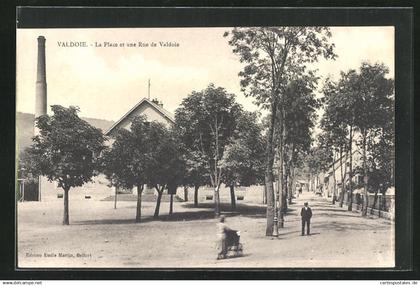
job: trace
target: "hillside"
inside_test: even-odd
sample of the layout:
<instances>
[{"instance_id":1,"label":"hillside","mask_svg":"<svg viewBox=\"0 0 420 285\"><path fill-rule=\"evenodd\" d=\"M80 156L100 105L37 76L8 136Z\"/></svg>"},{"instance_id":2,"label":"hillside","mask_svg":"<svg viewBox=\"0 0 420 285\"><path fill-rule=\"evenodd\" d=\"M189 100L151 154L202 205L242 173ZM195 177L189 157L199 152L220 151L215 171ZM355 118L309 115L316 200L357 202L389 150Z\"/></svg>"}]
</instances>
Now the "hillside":
<instances>
[{"instance_id":1,"label":"hillside","mask_svg":"<svg viewBox=\"0 0 420 285\"><path fill-rule=\"evenodd\" d=\"M33 127L34 115L28 113L16 112L16 140L18 151L23 149L31 145L32 141L33 131ZM89 118L85 118L81 118L86 121L95 127L100 129L104 132L110 128L114 122L106 120L101 119Z\"/></svg>"}]
</instances>

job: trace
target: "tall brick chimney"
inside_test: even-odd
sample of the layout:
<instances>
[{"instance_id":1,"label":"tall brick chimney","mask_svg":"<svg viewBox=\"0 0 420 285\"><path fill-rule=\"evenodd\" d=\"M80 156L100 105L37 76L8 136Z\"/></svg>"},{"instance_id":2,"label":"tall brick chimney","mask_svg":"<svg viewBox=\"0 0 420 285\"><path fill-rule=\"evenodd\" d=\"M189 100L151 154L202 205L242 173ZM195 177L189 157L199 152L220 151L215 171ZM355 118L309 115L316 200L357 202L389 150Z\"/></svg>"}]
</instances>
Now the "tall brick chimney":
<instances>
[{"instance_id":1,"label":"tall brick chimney","mask_svg":"<svg viewBox=\"0 0 420 285\"><path fill-rule=\"evenodd\" d=\"M40 36L37 38L38 42L38 46L37 69L37 73L35 101L35 114L34 119L38 118L40 116L47 114L47 94L46 71L45 48L45 42L46 40L44 36ZM41 184L42 178L40 175L38 178L38 201L41 201ZM39 135L39 130L36 126L35 120L34 122L34 136Z\"/></svg>"},{"instance_id":2,"label":"tall brick chimney","mask_svg":"<svg viewBox=\"0 0 420 285\"><path fill-rule=\"evenodd\" d=\"M38 43L38 47L37 70L36 92L35 105L35 118L38 118L39 116L47 114L47 94L46 71L45 48L45 43L46 39L42 36L37 37ZM38 135L39 131L34 125L34 135Z\"/></svg>"}]
</instances>

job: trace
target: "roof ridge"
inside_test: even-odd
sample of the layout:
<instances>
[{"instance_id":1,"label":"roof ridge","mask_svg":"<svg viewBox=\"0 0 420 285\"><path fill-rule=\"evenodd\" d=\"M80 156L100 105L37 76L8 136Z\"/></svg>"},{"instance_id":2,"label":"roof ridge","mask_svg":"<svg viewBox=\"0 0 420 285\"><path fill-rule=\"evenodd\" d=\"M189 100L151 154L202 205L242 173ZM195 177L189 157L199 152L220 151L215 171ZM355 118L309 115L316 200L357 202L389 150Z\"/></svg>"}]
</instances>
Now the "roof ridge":
<instances>
[{"instance_id":1,"label":"roof ridge","mask_svg":"<svg viewBox=\"0 0 420 285\"><path fill-rule=\"evenodd\" d=\"M147 101L153 105L160 111L166 115L170 120L174 122L174 115L167 110L162 107L159 105L155 103L151 100L147 98L143 98Z\"/></svg>"},{"instance_id":2,"label":"roof ridge","mask_svg":"<svg viewBox=\"0 0 420 285\"><path fill-rule=\"evenodd\" d=\"M117 121L106 131L105 135L107 135L115 128L127 117L142 104L145 102L147 102L159 112L172 122L174 123L174 116L168 111L162 107L153 102L149 99L145 97L144 97L133 107L126 113Z\"/></svg>"}]
</instances>

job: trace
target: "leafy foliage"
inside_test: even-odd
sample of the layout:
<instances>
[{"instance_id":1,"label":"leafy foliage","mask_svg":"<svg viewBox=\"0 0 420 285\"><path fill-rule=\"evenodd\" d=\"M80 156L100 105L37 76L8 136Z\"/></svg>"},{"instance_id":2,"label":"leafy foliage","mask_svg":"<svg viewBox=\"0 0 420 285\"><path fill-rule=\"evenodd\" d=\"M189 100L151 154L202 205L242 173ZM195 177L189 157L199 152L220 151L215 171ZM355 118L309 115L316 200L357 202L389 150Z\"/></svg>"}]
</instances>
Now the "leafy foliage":
<instances>
[{"instance_id":1,"label":"leafy foliage","mask_svg":"<svg viewBox=\"0 0 420 285\"><path fill-rule=\"evenodd\" d=\"M98 174L98 157L103 148L104 139L101 131L78 117L78 108L74 107L67 108L57 105L51 106L53 112L53 116L45 115L38 118L36 124L41 133L33 138L33 144L28 153L32 159L32 163L30 167L32 173L38 173L47 177L49 181L57 181L59 187L65 189L80 186L90 181L92 177Z\"/></svg>"},{"instance_id":2,"label":"leafy foliage","mask_svg":"<svg viewBox=\"0 0 420 285\"><path fill-rule=\"evenodd\" d=\"M104 147L104 138L101 131L78 117L78 108L74 107L67 108L54 104L51 108L53 112L53 116L45 115L38 117L36 123L40 133L33 138L33 144L28 152L31 162L26 164L27 172L46 176L49 181L56 181L59 187L63 188L64 192L64 208L63 225L69 225L68 193L71 188L81 186L85 183L91 181L91 178L99 173L100 163L98 158Z\"/></svg>"},{"instance_id":3,"label":"leafy foliage","mask_svg":"<svg viewBox=\"0 0 420 285\"><path fill-rule=\"evenodd\" d=\"M233 48L233 53L240 55L240 61L246 64L244 70L240 72L242 90L246 96L251 96L255 98L258 105L268 108L273 99L278 98L284 91L289 82L305 73L314 74L306 69L306 65L317 61L320 56L334 59L336 55L334 53L334 44L329 43L331 33L329 29L325 27L254 27L252 28L235 28L230 32L223 34L227 37L230 36L229 43Z\"/></svg>"},{"instance_id":4,"label":"leafy foliage","mask_svg":"<svg viewBox=\"0 0 420 285\"><path fill-rule=\"evenodd\" d=\"M237 127L234 133L232 142L226 149L223 161L222 163L224 168L223 180L226 185L234 185L239 184L245 186L263 182L264 174L264 139L262 135L262 127L258 122L258 113L254 113L243 111L238 117Z\"/></svg>"},{"instance_id":5,"label":"leafy foliage","mask_svg":"<svg viewBox=\"0 0 420 285\"><path fill-rule=\"evenodd\" d=\"M104 151L102 160L103 166L103 171L107 178L111 181L112 185L125 188L132 188L136 186L147 184L147 179L148 165L150 165L153 158L149 152L150 146L149 137L146 136L149 127L145 117L140 116L133 119L130 130L124 129L119 129L113 138L114 140L112 147Z\"/></svg>"},{"instance_id":6,"label":"leafy foliage","mask_svg":"<svg viewBox=\"0 0 420 285\"><path fill-rule=\"evenodd\" d=\"M156 205L155 216L159 214L160 199L164 189L168 188L171 192L175 192L178 185L182 183L183 174L185 173L185 163L183 159L180 144L172 131L168 129L162 124L155 121L148 122L144 116L140 116L133 119L130 130L120 129L116 134L112 147L105 152L103 156L103 170L107 177L113 185L129 188L137 186L140 193L144 184L154 186L158 193L158 200Z\"/></svg>"},{"instance_id":7,"label":"leafy foliage","mask_svg":"<svg viewBox=\"0 0 420 285\"><path fill-rule=\"evenodd\" d=\"M40 169L37 167L37 163L36 158L29 147L23 151L19 154L17 164L17 177L20 179L24 179L28 182L33 183L38 183L38 176L41 175Z\"/></svg>"},{"instance_id":8,"label":"leafy foliage","mask_svg":"<svg viewBox=\"0 0 420 285\"><path fill-rule=\"evenodd\" d=\"M321 121L321 127L324 131L325 139L331 147L351 153L353 141L356 141L357 146L361 149L363 165L359 168L354 169L365 178L363 184L364 192L364 206L362 212L365 216L367 209L367 192L369 188L384 190L393 184L394 152L394 80L386 78L389 71L385 64L377 63L373 64L363 61L358 71L354 70L342 72L338 82L326 81L323 90L325 97L326 106L324 115ZM350 181L353 173L350 162ZM351 193L352 187L351 180L348 186ZM351 209L351 200L348 208ZM370 176L369 186L367 180ZM356 131L356 135L350 136Z\"/></svg>"},{"instance_id":9,"label":"leafy foliage","mask_svg":"<svg viewBox=\"0 0 420 285\"><path fill-rule=\"evenodd\" d=\"M320 102L315 97L314 91L316 87L317 78L304 76L306 77L297 79L289 83L284 94L284 105L288 106L284 111L284 126L285 130L283 136L284 157L287 161L286 166L290 168L301 166L301 157L309 152L311 148L312 139L311 135L315 126L316 117L316 110L320 107ZM290 172L290 169L286 169L286 172ZM276 139L279 140L280 133Z\"/></svg>"},{"instance_id":10,"label":"leafy foliage","mask_svg":"<svg viewBox=\"0 0 420 285\"><path fill-rule=\"evenodd\" d=\"M206 89L199 92L193 92L183 100L180 107L176 110L175 119L175 128L186 151L189 152L187 165L190 174L194 174L191 168L196 169L195 173L200 169L205 169L212 185L215 189L215 213L219 214L218 188L222 181L222 169L221 162L226 148L231 142L233 134L237 124L236 117L240 111L240 106L235 102L235 98L233 94L228 94L225 89L210 84ZM200 176L194 175L194 178L201 178Z\"/></svg>"},{"instance_id":11,"label":"leafy foliage","mask_svg":"<svg viewBox=\"0 0 420 285\"><path fill-rule=\"evenodd\" d=\"M230 32L226 32L224 36L230 36L229 43L233 48L233 52L239 55L241 62L245 64L244 70L239 73L241 80L240 84L245 95L253 97L257 105L269 110L270 114L267 135L265 171L265 178L267 197L267 222L266 235L272 235L274 227L274 219L275 207L274 203L273 170L275 152L275 130L279 129L281 138L285 129L284 111L291 107L284 104L284 95L289 82L307 76L311 78L315 77L315 73L307 68L308 64L316 62L321 57L335 59L334 45L329 42L331 35L330 30L326 27L252 27L250 28L235 28ZM282 144L282 139L279 147L280 159L283 160L285 149ZM282 160L279 165L283 164Z\"/></svg>"}]
</instances>

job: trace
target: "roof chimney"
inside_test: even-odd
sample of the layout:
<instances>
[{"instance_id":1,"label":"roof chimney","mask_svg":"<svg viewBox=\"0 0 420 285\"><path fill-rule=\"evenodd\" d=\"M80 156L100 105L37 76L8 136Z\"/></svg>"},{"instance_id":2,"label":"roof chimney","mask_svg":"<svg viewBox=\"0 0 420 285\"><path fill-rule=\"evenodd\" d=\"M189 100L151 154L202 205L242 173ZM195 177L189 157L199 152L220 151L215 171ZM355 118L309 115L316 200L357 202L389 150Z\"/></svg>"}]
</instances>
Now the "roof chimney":
<instances>
[{"instance_id":1,"label":"roof chimney","mask_svg":"<svg viewBox=\"0 0 420 285\"><path fill-rule=\"evenodd\" d=\"M163 107L163 102L158 100L159 99L155 98L151 100L153 103L161 107L162 109Z\"/></svg>"}]
</instances>

